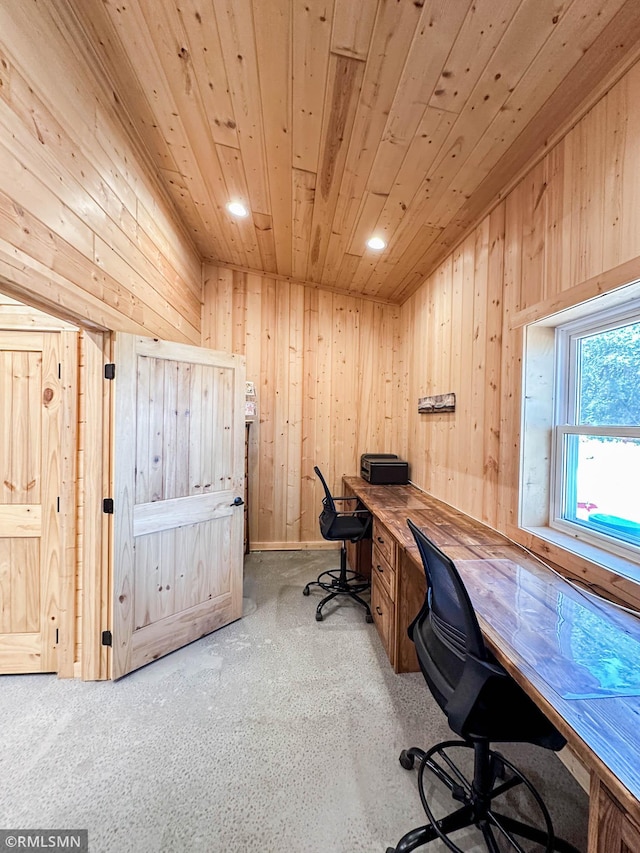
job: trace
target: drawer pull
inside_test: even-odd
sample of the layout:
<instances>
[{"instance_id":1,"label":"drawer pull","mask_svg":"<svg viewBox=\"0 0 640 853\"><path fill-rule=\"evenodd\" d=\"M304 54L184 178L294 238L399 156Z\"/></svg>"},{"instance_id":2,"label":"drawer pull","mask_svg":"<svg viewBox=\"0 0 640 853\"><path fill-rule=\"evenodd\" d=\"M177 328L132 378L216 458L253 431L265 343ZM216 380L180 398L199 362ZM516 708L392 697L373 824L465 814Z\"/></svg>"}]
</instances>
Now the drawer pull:
<instances>
[{"instance_id":1,"label":"drawer pull","mask_svg":"<svg viewBox=\"0 0 640 853\"><path fill-rule=\"evenodd\" d=\"M376 611L379 616L383 616L383 613L380 607L378 606L376 606Z\"/></svg>"},{"instance_id":2,"label":"drawer pull","mask_svg":"<svg viewBox=\"0 0 640 853\"><path fill-rule=\"evenodd\" d=\"M382 574L384 573L384 567L378 564L376 567L378 571Z\"/></svg>"},{"instance_id":3,"label":"drawer pull","mask_svg":"<svg viewBox=\"0 0 640 853\"><path fill-rule=\"evenodd\" d=\"M381 536L377 536L377 540L379 543L384 544L385 540Z\"/></svg>"}]
</instances>

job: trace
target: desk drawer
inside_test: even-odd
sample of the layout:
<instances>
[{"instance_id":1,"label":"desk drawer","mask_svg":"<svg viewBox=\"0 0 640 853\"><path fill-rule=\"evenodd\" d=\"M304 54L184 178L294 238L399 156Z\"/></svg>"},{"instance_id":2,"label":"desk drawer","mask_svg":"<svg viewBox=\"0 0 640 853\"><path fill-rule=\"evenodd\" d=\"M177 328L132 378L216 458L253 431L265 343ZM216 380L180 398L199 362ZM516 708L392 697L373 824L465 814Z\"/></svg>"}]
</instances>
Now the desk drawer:
<instances>
[{"instance_id":1,"label":"desk drawer","mask_svg":"<svg viewBox=\"0 0 640 853\"><path fill-rule=\"evenodd\" d=\"M384 525L379 522L377 518L374 518L373 527L373 544L387 561L390 566L395 570L396 560L396 542L394 538Z\"/></svg>"},{"instance_id":2,"label":"desk drawer","mask_svg":"<svg viewBox=\"0 0 640 853\"><path fill-rule=\"evenodd\" d=\"M395 667L395 608L378 576L375 570L372 578L371 597L371 610L373 618L384 648L391 665Z\"/></svg>"},{"instance_id":3,"label":"desk drawer","mask_svg":"<svg viewBox=\"0 0 640 853\"><path fill-rule=\"evenodd\" d=\"M376 543L373 548L372 557L372 573L381 583L391 600L395 602L396 574L394 568L393 569Z\"/></svg>"}]
</instances>

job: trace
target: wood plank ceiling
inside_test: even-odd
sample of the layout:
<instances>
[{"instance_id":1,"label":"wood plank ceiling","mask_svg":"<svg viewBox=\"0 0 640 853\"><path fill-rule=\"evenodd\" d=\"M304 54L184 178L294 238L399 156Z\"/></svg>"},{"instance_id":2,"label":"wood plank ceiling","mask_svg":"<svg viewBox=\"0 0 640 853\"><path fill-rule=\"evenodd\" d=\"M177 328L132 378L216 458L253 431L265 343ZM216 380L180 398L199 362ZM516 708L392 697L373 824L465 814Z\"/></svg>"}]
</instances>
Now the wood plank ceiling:
<instances>
[{"instance_id":1,"label":"wood plank ceiling","mask_svg":"<svg viewBox=\"0 0 640 853\"><path fill-rule=\"evenodd\" d=\"M636 54L640 40L638 0L354 0L52 0L67 28L78 31L113 88L115 105L149 154L204 259L272 273L393 302L403 301L533 155L541 152L577 108L604 79ZM244 201L251 214L236 220L224 207L230 199ZM366 247L370 235L380 235L389 246L379 253Z\"/></svg>"}]
</instances>

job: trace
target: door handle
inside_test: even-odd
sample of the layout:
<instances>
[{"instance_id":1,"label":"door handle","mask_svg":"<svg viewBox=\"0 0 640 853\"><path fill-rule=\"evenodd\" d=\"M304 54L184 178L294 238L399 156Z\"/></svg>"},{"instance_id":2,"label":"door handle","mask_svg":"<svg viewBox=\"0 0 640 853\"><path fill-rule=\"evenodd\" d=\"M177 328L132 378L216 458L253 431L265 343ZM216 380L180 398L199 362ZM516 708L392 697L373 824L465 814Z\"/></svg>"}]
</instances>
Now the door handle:
<instances>
[{"instance_id":1,"label":"door handle","mask_svg":"<svg viewBox=\"0 0 640 853\"><path fill-rule=\"evenodd\" d=\"M377 569L381 574L384 573L384 568L380 565L378 564L376 567Z\"/></svg>"},{"instance_id":2,"label":"door handle","mask_svg":"<svg viewBox=\"0 0 640 853\"><path fill-rule=\"evenodd\" d=\"M241 506L244 504L244 500L240 497L236 497L233 502L230 506L237 506L235 507Z\"/></svg>"},{"instance_id":3,"label":"door handle","mask_svg":"<svg viewBox=\"0 0 640 853\"><path fill-rule=\"evenodd\" d=\"M383 612L379 606L376 606L376 611L379 616L382 616L383 614Z\"/></svg>"}]
</instances>

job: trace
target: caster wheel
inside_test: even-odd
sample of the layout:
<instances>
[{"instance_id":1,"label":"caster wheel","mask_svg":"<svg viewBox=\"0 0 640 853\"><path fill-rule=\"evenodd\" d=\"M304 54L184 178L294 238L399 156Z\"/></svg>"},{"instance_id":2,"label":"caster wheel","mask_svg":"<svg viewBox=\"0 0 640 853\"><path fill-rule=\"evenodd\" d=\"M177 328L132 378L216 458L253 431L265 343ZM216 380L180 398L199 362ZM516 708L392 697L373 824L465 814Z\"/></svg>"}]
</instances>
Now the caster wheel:
<instances>
[{"instance_id":1,"label":"caster wheel","mask_svg":"<svg viewBox=\"0 0 640 853\"><path fill-rule=\"evenodd\" d=\"M369 613L367 613L365 618L367 623L373 623L373 616Z\"/></svg>"},{"instance_id":2,"label":"caster wheel","mask_svg":"<svg viewBox=\"0 0 640 853\"><path fill-rule=\"evenodd\" d=\"M305 587L303 590L303 595L305 596L309 596L310 594L310 592L309 587Z\"/></svg>"},{"instance_id":3,"label":"caster wheel","mask_svg":"<svg viewBox=\"0 0 640 853\"><path fill-rule=\"evenodd\" d=\"M407 750L403 750L399 757L399 761L401 765L404 769L409 770L413 769L414 765L414 757Z\"/></svg>"},{"instance_id":4,"label":"caster wheel","mask_svg":"<svg viewBox=\"0 0 640 853\"><path fill-rule=\"evenodd\" d=\"M323 617L322 613L320 613L316 612L315 619L319 622L323 621Z\"/></svg>"}]
</instances>

